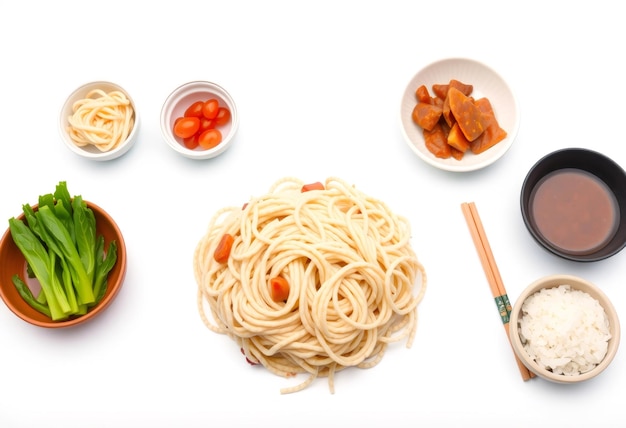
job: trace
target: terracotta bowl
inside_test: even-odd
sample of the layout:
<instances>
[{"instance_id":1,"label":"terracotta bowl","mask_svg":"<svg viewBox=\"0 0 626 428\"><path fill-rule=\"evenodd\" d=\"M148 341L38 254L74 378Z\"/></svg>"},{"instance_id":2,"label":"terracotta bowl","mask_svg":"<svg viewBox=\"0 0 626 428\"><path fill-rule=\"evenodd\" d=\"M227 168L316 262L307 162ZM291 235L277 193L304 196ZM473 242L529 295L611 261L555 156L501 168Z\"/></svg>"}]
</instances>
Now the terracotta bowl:
<instances>
[{"instance_id":1,"label":"terracotta bowl","mask_svg":"<svg viewBox=\"0 0 626 428\"><path fill-rule=\"evenodd\" d=\"M620 324L616 310L607 296L600 288L587 280L571 275L550 275L536 280L523 291L516 301L510 316L510 337L513 349L525 366L541 378L557 383L567 384L585 381L595 377L604 371L614 359L620 343ZM561 374L545 368L542 364L538 364L536 360L531 358L524 345L520 336L519 327L520 320L524 314L523 304L531 296L543 289L549 289L567 284L571 290L579 290L585 292L596 300L604 310L608 319L608 326L611 337L608 341L606 353L603 359L591 370L578 374ZM565 340L566 343L574 343L569 340Z\"/></svg>"},{"instance_id":2,"label":"terracotta bowl","mask_svg":"<svg viewBox=\"0 0 626 428\"><path fill-rule=\"evenodd\" d=\"M99 303L84 315L66 320L60 321L55 321L34 309L21 297L12 281L13 275L17 273L25 280L26 260L14 242L8 226L0 242L0 264L2 268L0 272L0 295L7 306L13 313L25 321L37 326L49 328L61 328L73 326L89 321L106 309L112 302L122 287L126 273L127 253L123 235L111 216L96 204L86 201L88 207L93 211L96 221L96 234L104 236L105 249L113 239L117 242L117 261L108 276L106 293ZM22 220L25 216L21 214L15 218ZM37 205L33 205L33 209L37 209Z\"/></svg>"}]
</instances>

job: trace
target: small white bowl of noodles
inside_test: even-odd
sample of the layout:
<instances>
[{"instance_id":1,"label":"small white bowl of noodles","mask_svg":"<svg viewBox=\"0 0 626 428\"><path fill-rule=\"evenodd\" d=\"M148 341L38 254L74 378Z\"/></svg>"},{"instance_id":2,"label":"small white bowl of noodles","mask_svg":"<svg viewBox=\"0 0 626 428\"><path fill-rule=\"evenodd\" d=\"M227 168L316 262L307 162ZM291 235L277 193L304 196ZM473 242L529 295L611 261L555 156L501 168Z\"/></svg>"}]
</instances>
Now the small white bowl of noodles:
<instances>
[{"instance_id":1,"label":"small white bowl of noodles","mask_svg":"<svg viewBox=\"0 0 626 428\"><path fill-rule=\"evenodd\" d=\"M71 93L62 106L59 119L59 132L64 143L72 152L82 157L96 161L105 161L115 159L121 156L131 149L137 138L139 127L139 118L135 104L129 93L120 86L114 83L105 81L94 81L80 86Z\"/></svg>"},{"instance_id":2,"label":"small white bowl of noodles","mask_svg":"<svg viewBox=\"0 0 626 428\"><path fill-rule=\"evenodd\" d=\"M274 374L288 378L301 374L306 377L292 386L282 389L280 393L290 393L302 390L318 378L326 377L333 393L335 373L350 367L371 368L380 362L387 348L394 342L404 341L410 347L417 328L417 310L426 290L426 273L411 246L411 230L407 218L395 213L383 202L336 178L308 184L294 178L285 178L276 182L265 194L242 201L241 205L219 209L210 219L207 230L198 243L193 258L194 272L198 287L198 307L202 321L211 331L229 336L236 344L232 352L243 352L242 363L260 364Z\"/></svg>"}]
</instances>

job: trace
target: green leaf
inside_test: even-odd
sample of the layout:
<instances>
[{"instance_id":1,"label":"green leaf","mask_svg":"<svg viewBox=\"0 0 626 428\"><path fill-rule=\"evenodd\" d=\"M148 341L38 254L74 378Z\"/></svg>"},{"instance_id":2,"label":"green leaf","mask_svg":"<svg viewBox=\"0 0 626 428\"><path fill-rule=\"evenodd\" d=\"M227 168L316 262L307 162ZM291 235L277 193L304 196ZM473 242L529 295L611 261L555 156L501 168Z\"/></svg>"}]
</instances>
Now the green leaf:
<instances>
[{"instance_id":1,"label":"green leaf","mask_svg":"<svg viewBox=\"0 0 626 428\"><path fill-rule=\"evenodd\" d=\"M80 302L86 304L94 303L95 299L93 292L92 280L88 277L77 249L73 242L68 230L49 207L45 206L38 209L37 216L50 236L52 241L59 247L71 271L74 284Z\"/></svg>"},{"instance_id":2,"label":"green leaf","mask_svg":"<svg viewBox=\"0 0 626 428\"><path fill-rule=\"evenodd\" d=\"M71 203L67 203L62 200L57 200L54 206L54 212L56 216L64 225L68 231L73 242L75 242L75 227L72 212L72 208Z\"/></svg>"},{"instance_id":3,"label":"green leaf","mask_svg":"<svg viewBox=\"0 0 626 428\"><path fill-rule=\"evenodd\" d=\"M36 310L45 315L51 318L51 313L49 307L45 304L40 302L33 296L32 292L26 283L16 274L12 276L12 281L21 297L32 307Z\"/></svg>"},{"instance_id":4,"label":"green leaf","mask_svg":"<svg viewBox=\"0 0 626 428\"><path fill-rule=\"evenodd\" d=\"M72 217L72 211L71 213L72 206L72 202L71 204L72 199L69 192L67 188L67 183L64 181L60 181L57 185L54 194L55 199L56 197L57 204L60 200L69 211L69 216Z\"/></svg>"},{"instance_id":5,"label":"green leaf","mask_svg":"<svg viewBox=\"0 0 626 428\"><path fill-rule=\"evenodd\" d=\"M96 272L94 282L94 294L96 297L96 303L100 301L104 295L106 291L108 274L116 264L117 258L117 245L116 241L111 241L109 244L108 251L104 255L104 240L101 235L98 239L96 257L97 262L96 267Z\"/></svg>"},{"instance_id":6,"label":"green leaf","mask_svg":"<svg viewBox=\"0 0 626 428\"><path fill-rule=\"evenodd\" d=\"M91 287L93 284L96 261L96 221L92 210L88 208L80 196L76 196L73 201L73 219L75 234L75 241L79 256L88 278Z\"/></svg>"},{"instance_id":7,"label":"green leaf","mask_svg":"<svg viewBox=\"0 0 626 428\"><path fill-rule=\"evenodd\" d=\"M55 297L53 290L51 274L49 270L49 254L39 239L26 224L15 218L11 218L9 221L10 232L14 242L20 250L41 284L42 290L45 294L51 314L53 320L65 319L66 315L61 309L59 303Z\"/></svg>"},{"instance_id":8,"label":"green leaf","mask_svg":"<svg viewBox=\"0 0 626 428\"><path fill-rule=\"evenodd\" d=\"M49 194L40 195L39 198L38 203L40 208L44 206L48 206L50 209L54 208L55 200L53 194L49 193Z\"/></svg>"},{"instance_id":9,"label":"green leaf","mask_svg":"<svg viewBox=\"0 0 626 428\"><path fill-rule=\"evenodd\" d=\"M56 277L62 286L68 303L70 307L69 313L73 315L78 313L79 307L72 279L70 270L66 262L63 258L60 258L58 263L56 267Z\"/></svg>"}]
</instances>

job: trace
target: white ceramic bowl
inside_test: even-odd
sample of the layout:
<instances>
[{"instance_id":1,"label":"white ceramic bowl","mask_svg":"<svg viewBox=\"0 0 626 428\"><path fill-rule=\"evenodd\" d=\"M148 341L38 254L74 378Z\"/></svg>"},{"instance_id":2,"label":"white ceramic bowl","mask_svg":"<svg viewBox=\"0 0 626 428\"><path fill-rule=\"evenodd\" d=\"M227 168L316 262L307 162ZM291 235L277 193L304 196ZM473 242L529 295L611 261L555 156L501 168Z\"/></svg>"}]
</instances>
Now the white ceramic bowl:
<instances>
[{"instance_id":1,"label":"white ceramic bowl","mask_svg":"<svg viewBox=\"0 0 626 428\"><path fill-rule=\"evenodd\" d=\"M400 114L402 131L405 139L411 150L427 163L441 169L456 172L472 171L486 167L502 157L508 150L517 136L520 120L520 116L518 104L511 90L505 80L496 72L484 64L471 59L457 58L450 58L431 63L422 69L410 80L402 96ZM447 84L452 78L473 86L472 96L476 99L483 97L489 99L499 124L507 133L507 137L503 140L484 152L476 155L467 151L460 161L453 158L443 159L435 157L425 146L422 129L415 124L412 119L412 112L417 102L415 91L421 85L425 85L433 97L432 84Z\"/></svg>"},{"instance_id":2,"label":"white ceramic bowl","mask_svg":"<svg viewBox=\"0 0 626 428\"><path fill-rule=\"evenodd\" d=\"M557 383L575 383L588 380L598 375L606 369L615 357L620 343L620 324L616 310L607 296L598 286L584 279L571 275L549 275L535 281L523 290L513 306L510 317L510 337L512 346L516 354L527 368L542 378ZM549 289L566 284L573 290L581 290L597 300L604 309L608 319L611 337L608 341L607 351L602 361L591 370L577 375L567 375L559 374L547 369L529 356L520 337L519 330L519 322L523 315L522 307L527 298L543 289Z\"/></svg>"},{"instance_id":3,"label":"white ceramic bowl","mask_svg":"<svg viewBox=\"0 0 626 428\"><path fill-rule=\"evenodd\" d=\"M62 106L59 118L59 132L62 140L68 149L74 153L84 158L96 161L106 161L118 158L123 155L131 149L135 143L139 132L139 117L135 103L129 93L120 86L114 83L106 81L95 81L84 84L73 91L66 100ZM117 91L123 92L132 104L134 116L134 124L132 129L125 141L121 142L114 148L108 151L102 151L92 145L78 146L70 137L68 130L69 123L68 119L73 113L73 106L75 102L85 98L89 92L95 89L100 89L106 92Z\"/></svg>"},{"instance_id":4,"label":"white ceramic bowl","mask_svg":"<svg viewBox=\"0 0 626 428\"><path fill-rule=\"evenodd\" d=\"M176 152L188 158L195 159L208 159L218 156L228 149L232 143L238 127L239 120L236 105L230 94L222 87L214 83L206 81L193 81L177 87L167 98L162 107L160 120L162 135L168 145ZM197 101L206 101L211 98L216 98L221 106L226 106L230 111L231 117L229 122L219 128L222 134L222 141L216 146L210 149L199 148L193 149L186 148L181 139L174 135L173 129L176 119L183 116L187 108Z\"/></svg>"}]
</instances>

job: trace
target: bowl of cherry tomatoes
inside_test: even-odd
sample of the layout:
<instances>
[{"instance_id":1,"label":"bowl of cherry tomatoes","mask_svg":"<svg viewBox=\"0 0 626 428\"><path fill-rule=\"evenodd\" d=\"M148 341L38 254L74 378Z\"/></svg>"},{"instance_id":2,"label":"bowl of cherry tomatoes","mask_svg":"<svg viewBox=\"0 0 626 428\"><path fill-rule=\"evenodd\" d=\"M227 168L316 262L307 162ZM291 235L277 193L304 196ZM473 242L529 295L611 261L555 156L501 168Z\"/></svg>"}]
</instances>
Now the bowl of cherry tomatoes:
<instances>
[{"instance_id":1,"label":"bowl of cherry tomatoes","mask_svg":"<svg viewBox=\"0 0 626 428\"><path fill-rule=\"evenodd\" d=\"M175 89L166 99L161 110L161 130L166 143L179 154L192 159L207 159L215 157L227 150L232 143L238 127L238 115L235 103L230 94L222 87L214 83L206 81L193 81L184 84Z\"/></svg>"}]
</instances>

